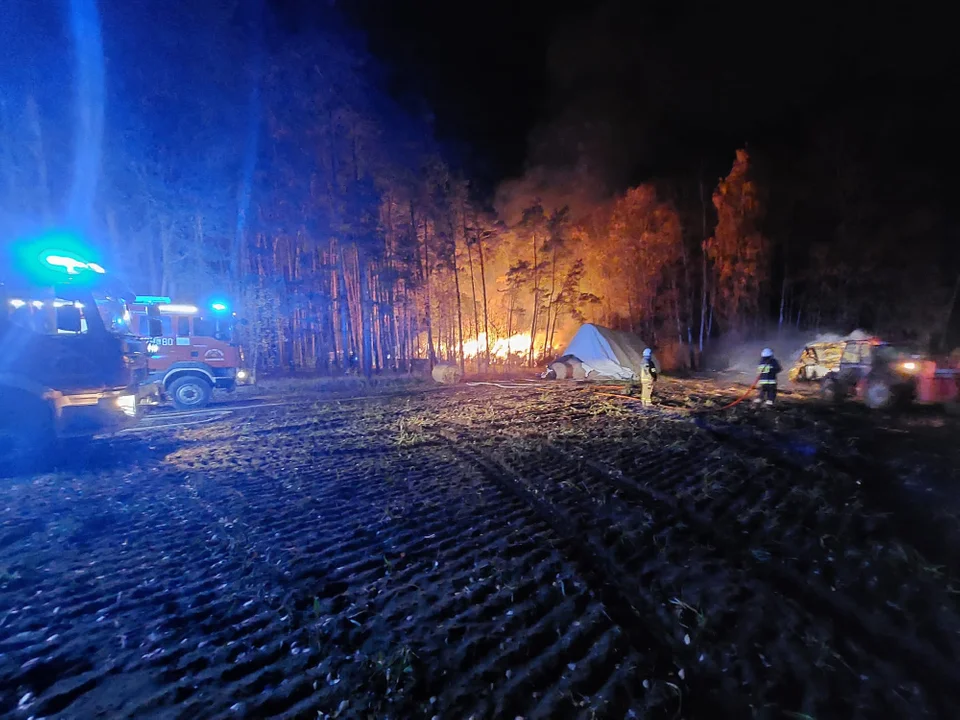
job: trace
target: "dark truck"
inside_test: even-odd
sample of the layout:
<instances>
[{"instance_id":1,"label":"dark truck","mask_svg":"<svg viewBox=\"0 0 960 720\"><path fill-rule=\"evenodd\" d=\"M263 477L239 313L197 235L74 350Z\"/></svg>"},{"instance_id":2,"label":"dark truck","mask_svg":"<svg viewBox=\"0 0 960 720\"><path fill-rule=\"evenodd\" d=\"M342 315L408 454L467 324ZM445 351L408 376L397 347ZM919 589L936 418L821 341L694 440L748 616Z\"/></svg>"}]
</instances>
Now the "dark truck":
<instances>
[{"instance_id":1,"label":"dark truck","mask_svg":"<svg viewBox=\"0 0 960 720\"><path fill-rule=\"evenodd\" d=\"M63 251L45 251L0 257L0 470L21 469L44 456L60 438L87 436L114 431L137 422L143 404L151 402L159 390L149 380L147 344L131 332L129 302L132 298L117 288L99 265Z\"/></svg>"}]
</instances>

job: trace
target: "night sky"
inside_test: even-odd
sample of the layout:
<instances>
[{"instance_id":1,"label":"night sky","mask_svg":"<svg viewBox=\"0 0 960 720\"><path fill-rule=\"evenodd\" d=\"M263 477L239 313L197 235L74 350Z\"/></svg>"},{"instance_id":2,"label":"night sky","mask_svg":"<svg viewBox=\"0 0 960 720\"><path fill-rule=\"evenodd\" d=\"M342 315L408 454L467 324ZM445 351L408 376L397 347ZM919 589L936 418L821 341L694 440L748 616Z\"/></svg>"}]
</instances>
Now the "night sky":
<instances>
[{"instance_id":1,"label":"night sky","mask_svg":"<svg viewBox=\"0 0 960 720\"><path fill-rule=\"evenodd\" d=\"M805 6L731 6L712 3L674 3L663 9L637 2L482 2L446 3L435 0L360 0L340 5L367 34L371 51L391 72L393 92L408 98L420 93L435 113L439 138L469 154L474 170L489 180L521 174L525 164L564 165L586 154L613 188L698 165L728 164L734 147L750 143L799 145L826 124L844 127L871 148L889 153L893 166L902 154L929 153L932 167L955 148L950 93L958 56L947 25L929 14Z\"/></svg>"},{"instance_id":2,"label":"night sky","mask_svg":"<svg viewBox=\"0 0 960 720\"><path fill-rule=\"evenodd\" d=\"M421 96L434 115L436 133L451 154L489 182L521 172L527 152L529 131L546 113L550 85L546 58L551 40L558 27L581 2L539 0L450 3L439 0L357 0L340 6L366 34L370 51L388 68L390 92L409 101Z\"/></svg>"}]
</instances>

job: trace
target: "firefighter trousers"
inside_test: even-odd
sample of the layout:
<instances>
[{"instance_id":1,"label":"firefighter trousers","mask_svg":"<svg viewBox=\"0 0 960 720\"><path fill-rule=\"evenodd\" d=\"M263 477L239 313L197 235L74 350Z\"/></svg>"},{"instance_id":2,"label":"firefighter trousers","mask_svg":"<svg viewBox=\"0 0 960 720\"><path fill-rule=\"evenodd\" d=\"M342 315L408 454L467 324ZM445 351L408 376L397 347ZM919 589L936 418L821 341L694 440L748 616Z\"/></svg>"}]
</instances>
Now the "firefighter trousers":
<instances>
[{"instance_id":1,"label":"firefighter trousers","mask_svg":"<svg viewBox=\"0 0 960 720\"><path fill-rule=\"evenodd\" d=\"M646 407L653 406L652 397L653 383L641 383L641 400L642 406Z\"/></svg>"},{"instance_id":2,"label":"firefighter trousers","mask_svg":"<svg viewBox=\"0 0 960 720\"><path fill-rule=\"evenodd\" d=\"M759 387L759 394L761 400L772 402L776 400L777 390L777 385L773 382L768 384L761 384Z\"/></svg>"}]
</instances>

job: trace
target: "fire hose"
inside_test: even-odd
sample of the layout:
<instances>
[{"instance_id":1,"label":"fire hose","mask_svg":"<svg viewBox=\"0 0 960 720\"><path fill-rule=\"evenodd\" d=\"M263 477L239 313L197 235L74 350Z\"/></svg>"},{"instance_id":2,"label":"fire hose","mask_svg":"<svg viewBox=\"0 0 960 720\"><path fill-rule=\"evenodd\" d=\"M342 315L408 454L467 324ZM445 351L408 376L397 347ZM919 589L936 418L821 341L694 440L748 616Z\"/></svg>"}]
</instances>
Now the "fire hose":
<instances>
[{"instance_id":1,"label":"fire hose","mask_svg":"<svg viewBox=\"0 0 960 720\"><path fill-rule=\"evenodd\" d=\"M731 408L737 405L747 398L756 387L759 381L760 377L759 374L748 389L739 397L733 401L719 408L703 409L690 410L691 414L703 414L711 412L720 412ZM612 393L596 392L597 395L609 397L614 397L634 401L641 401L641 399L633 396Z\"/></svg>"}]
</instances>

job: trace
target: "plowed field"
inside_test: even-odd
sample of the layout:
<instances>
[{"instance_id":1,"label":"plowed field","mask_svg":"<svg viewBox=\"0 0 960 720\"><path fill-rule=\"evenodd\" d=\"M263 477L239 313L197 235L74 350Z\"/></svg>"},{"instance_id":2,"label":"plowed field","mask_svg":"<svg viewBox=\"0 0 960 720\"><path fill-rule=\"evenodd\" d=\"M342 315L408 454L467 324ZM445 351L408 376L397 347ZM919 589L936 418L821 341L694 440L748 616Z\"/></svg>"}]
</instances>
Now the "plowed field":
<instances>
[{"instance_id":1,"label":"plowed field","mask_svg":"<svg viewBox=\"0 0 960 720\"><path fill-rule=\"evenodd\" d=\"M188 415L156 413L135 431L74 447L45 475L0 480L0 717L46 718L784 718L955 717L960 701L960 584L956 580L959 523L960 422L928 411L888 417L856 407L831 408L789 391L775 411L745 403L723 413L709 412L737 396L734 389L706 381L666 380L659 389L661 405L654 411L574 385L513 382L347 401L293 395L223 405Z\"/></svg>"}]
</instances>

